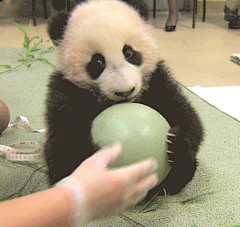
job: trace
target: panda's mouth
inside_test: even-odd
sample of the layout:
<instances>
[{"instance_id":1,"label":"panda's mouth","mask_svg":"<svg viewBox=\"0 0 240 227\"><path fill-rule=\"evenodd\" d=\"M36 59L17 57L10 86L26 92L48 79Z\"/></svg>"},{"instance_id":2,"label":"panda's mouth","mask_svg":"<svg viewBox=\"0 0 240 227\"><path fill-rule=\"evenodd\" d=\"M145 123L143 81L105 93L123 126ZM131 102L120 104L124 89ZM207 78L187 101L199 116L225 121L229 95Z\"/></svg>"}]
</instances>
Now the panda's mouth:
<instances>
[{"instance_id":1,"label":"panda's mouth","mask_svg":"<svg viewBox=\"0 0 240 227\"><path fill-rule=\"evenodd\" d=\"M134 93L135 89L135 87L132 88L132 89L126 92L114 92L114 96L115 95L119 97L127 98Z\"/></svg>"},{"instance_id":2,"label":"panda's mouth","mask_svg":"<svg viewBox=\"0 0 240 227\"><path fill-rule=\"evenodd\" d=\"M117 103L121 103L132 102L137 98L136 95L132 95L125 97L120 97L115 95L111 97L108 98L111 99L113 101L115 101Z\"/></svg>"},{"instance_id":3,"label":"panda's mouth","mask_svg":"<svg viewBox=\"0 0 240 227\"><path fill-rule=\"evenodd\" d=\"M126 99L118 101L115 103L121 104L122 103L133 102L133 100L131 99Z\"/></svg>"},{"instance_id":4,"label":"panda's mouth","mask_svg":"<svg viewBox=\"0 0 240 227\"><path fill-rule=\"evenodd\" d=\"M128 91L119 91L114 90L108 91L103 91L100 93L102 97L105 97L105 100L108 100L113 102L117 104L118 103L122 103L133 102L138 99L139 95L139 92L137 87L133 87Z\"/></svg>"},{"instance_id":5,"label":"panda's mouth","mask_svg":"<svg viewBox=\"0 0 240 227\"><path fill-rule=\"evenodd\" d=\"M137 96L132 96L134 97L127 97L127 98L116 101L116 103L120 104L121 103L126 103L130 102L130 103L135 101L137 98Z\"/></svg>"},{"instance_id":6,"label":"panda's mouth","mask_svg":"<svg viewBox=\"0 0 240 227\"><path fill-rule=\"evenodd\" d=\"M130 102L135 99L137 94L137 90L135 86L133 87L127 91L111 91L110 96L109 94L109 98L118 103L125 102Z\"/></svg>"}]
</instances>

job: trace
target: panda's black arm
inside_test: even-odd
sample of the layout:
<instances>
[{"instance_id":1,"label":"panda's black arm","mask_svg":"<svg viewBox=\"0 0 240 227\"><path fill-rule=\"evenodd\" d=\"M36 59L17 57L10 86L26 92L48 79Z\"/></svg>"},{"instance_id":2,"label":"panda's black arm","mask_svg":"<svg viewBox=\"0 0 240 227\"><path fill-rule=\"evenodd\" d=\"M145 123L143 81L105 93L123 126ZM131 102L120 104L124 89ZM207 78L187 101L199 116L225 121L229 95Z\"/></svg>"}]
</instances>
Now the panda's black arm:
<instances>
[{"instance_id":1,"label":"panda's black arm","mask_svg":"<svg viewBox=\"0 0 240 227\"><path fill-rule=\"evenodd\" d=\"M141 103L145 104L153 108L163 115L173 129L176 125L179 130L187 136L196 138L192 142L198 145L194 147L197 151L199 145L202 140L203 136L203 129L202 124L198 115L194 108L188 100L186 96L182 93L180 85L172 78L169 71L163 62L160 62L157 68L153 74L151 79L149 83L149 89L143 93Z\"/></svg>"},{"instance_id":2,"label":"panda's black arm","mask_svg":"<svg viewBox=\"0 0 240 227\"><path fill-rule=\"evenodd\" d=\"M152 75L151 81L149 83L149 89L143 93L141 103L145 104L153 108L163 115L171 126L169 133L176 135L167 137L170 141L168 149L169 161L172 167L172 169L166 179L156 188L150 191L147 198L152 197L158 190L163 194L163 188L165 188L168 193L175 194L179 192L192 178L196 169L197 164L196 157L200 144L203 139L203 128L200 120L196 112L188 100L183 94L180 87L171 76L169 71L166 67L163 62L160 62L156 70Z\"/></svg>"},{"instance_id":3,"label":"panda's black arm","mask_svg":"<svg viewBox=\"0 0 240 227\"><path fill-rule=\"evenodd\" d=\"M48 129L46 142L44 150L49 170L50 183L53 184L70 174L78 165L94 152L88 137L90 120L94 118L94 113L96 114L97 110L97 106L94 102L94 98L87 91L80 89L76 86L68 81L63 79L63 75L59 72L55 72L51 77L49 85L49 91L47 97L47 109L46 116Z\"/></svg>"}]
</instances>

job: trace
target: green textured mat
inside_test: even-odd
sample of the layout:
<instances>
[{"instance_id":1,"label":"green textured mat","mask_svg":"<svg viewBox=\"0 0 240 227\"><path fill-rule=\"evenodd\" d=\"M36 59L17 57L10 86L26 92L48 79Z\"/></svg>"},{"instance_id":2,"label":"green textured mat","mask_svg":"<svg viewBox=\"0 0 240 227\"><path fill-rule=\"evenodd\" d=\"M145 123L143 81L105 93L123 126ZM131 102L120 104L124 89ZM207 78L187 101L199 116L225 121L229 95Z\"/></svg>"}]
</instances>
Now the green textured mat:
<instances>
[{"instance_id":1,"label":"green textured mat","mask_svg":"<svg viewBox=\"0 0 240 227\"><path fill-rule=\"evenodd\" d=\"M178 226L182 227L189 226L227 226L240 221L240 122L224 114L201 99L188 90L184 88L184 92L190 99L202 118L206 132L205 140L201 147L198 157L199 161L199 166L193 179L178 195L163 197L158 197L152 208L159 204L159 207L154 211L143 213L135 213L131 211L123 212L124 215L141 224L139 225L120 215L99 221L94 221L85 226L119 227L126 226L150 226ZM44 128L44 117L46 86L50 73L54 70L51 66L39 62L30 67L22 67L18 71L14 71L0 75L0 99L4 101L9 107L11 114L12 121L19 115L28 117L33 127L37 129ZM6 198L20 190L24 185L34 170L31 166L11 162L6 160L4 154L0 152L0 199ZM6 130L0 140L0 144L8 145L14 142L25 140L31 140L36 141L42 144L44 140L44 134L34 133L19 125ZM34 174L32 180L24 187L21 196L48 188L45 172L38 171ZM20 49L0 49L0 64L6 64L17 65L16 60L20 58L17 53L21 51ZM43 55L55 64L54 52ZM0 71L4 71L1 67ZM41 162L38 166L42 166Z\"/></svg>"}]
</instances>

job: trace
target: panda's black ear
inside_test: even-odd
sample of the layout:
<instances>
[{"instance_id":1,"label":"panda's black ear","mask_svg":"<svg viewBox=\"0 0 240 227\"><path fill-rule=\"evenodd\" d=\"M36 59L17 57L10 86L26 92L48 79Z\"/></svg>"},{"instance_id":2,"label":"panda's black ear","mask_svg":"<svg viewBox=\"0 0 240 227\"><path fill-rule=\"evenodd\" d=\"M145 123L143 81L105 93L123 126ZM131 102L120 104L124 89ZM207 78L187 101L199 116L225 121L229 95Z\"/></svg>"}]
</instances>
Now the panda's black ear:
<instances>
[{"instance_id":1,"label":"panda's black ear","mask_svg":"<svg viewBox=\"0 0 240 227\"><path fill-rule=\"evenodd\" d=\"M123 0L121 1L125 2L130 5L134 7L139 13L142 19L145 19L143 20L148 21L150 12L148 4L146 1L147 0Z\"/></svg>"},{"instance_id":2,"label":"panda's black ear","mask_svg":"<svg viewBox=\"0 0 240 227\"><path fill-rule=\"evenodd\" d=\"M51 39L56 46L57 46L62 39L63 38L63 34L65 30L65 28L67 24L68 19L70 14L65 12L59 12L52 17L51 17L48 23L48 33Z\"/></svg>"}]
</instances>

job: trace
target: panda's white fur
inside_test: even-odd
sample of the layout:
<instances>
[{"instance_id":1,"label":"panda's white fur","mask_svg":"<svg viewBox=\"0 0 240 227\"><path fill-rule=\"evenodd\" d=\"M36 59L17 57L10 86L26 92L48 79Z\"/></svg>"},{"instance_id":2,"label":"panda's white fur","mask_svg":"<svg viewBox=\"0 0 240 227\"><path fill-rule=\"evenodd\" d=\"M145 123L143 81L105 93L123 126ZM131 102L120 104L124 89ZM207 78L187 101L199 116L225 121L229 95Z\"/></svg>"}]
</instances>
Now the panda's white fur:
<instances>
[{"instance_id":1,"label":"panda's white fur","mask_svg":"<svg viewBox=\"0 0 240 227\"><path fill-rule=\"evenodd\" d=\"M160 59L158 47L151 35L150 26L140 18L138 12L128 5L122 2L115 0L94 0L78 5L71 15L63 39L58 48L58 59L57 70L64 72L65 78L74 83L80 87L89 89L89 85L97 85L101 92L110 99L118 101L123 98L114 94L114 91L124 92L129 91L132 87L136 88L129 98L133 100L142 89L142 75L148 75L155 70L156 66ZM97 80L93 80L88 74L85 67L88 62L90 62L92 55L97 52L102 53L106 60L107 65L105 70ZM140 67L128 63L124 57L122 49L125 44L132 46L136 50L143 54L143 63Z\"/></svg>"}]
</instances>

